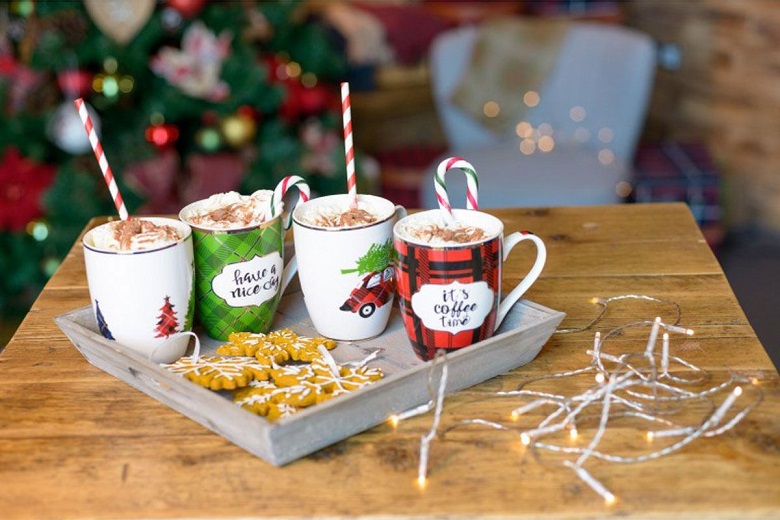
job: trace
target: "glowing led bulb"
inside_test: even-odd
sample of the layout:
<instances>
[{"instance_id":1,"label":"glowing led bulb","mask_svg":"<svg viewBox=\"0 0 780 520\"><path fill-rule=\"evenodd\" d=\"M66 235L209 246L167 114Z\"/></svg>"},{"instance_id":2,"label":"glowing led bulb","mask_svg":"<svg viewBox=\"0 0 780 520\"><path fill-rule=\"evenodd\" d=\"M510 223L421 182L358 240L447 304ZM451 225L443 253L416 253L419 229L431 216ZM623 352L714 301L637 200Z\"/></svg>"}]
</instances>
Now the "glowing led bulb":
<instances>
[{"instance_id":1,"label":"glowing led bulb","mask_svg":"<svg viewBox=\"0 0 780 520\"><path fill-rule=\"evenodd\" d=\"M604 499L605 505L609 506L613 505L616 501L616 499L615 495L610 492L607 491L604 495Z\"/></svg>"},{"instance_id":2,"label":"glowing led bulb","mask_svg":"<svg viewBox=\"0 0 780 520\"><path fill-rule=\"evenodd\" d=\"M531 440L530 436L526 433L522 433L520 436L521 443L525 446L527 446L530 444Z\"/></svg>"},{"instance_id":3,"label":"glowing led bulb","mask_svg":"<svg viewBox=\"0 0 780 520\"><path fill-rule=\"evenodd\" d=\"M419 475L416 481L417 485L420 490L424 490L426 486L426 477L423 475Z\"/></svg>"},{"instance_id":4,"label":"glowing led bulb","mask_svg":"<svg viewBox=\"0 0 780 520\"><path fill-rule=\"evenodd\" d=\"M397 415L391 415L388 419L388 420L394 429L395 428L397 427L399 423L399 419Z\"/></svg>"},{"instance_id":5,"label":"glowing led bulb","mask_svg":"<svg viewBox=\"0 0 780 520\"><path fill-rule=\"evenodd\" d=\"M595 378L596 382L600 384L605 382L605 375L602 373L600 372L596 374Z\"/></svg>"},{"instance_id":6,"label":"glowing led bulb","mask_svg":"<svg viewBox=\"0 0 780 520\"><path fill-rule=\"evenodd\" d=\"M513 410L511 413L511 418L513 421L517 421L518 420L520 415L517 410Z\"/></svg>"},{"instance_id":7,"label":"glowing led bulb","mask_svg":"<svg viewBox=\"0 0 780 520\"><path fill-rule=\"evenodd\" d=\"M576 428L577 427L572 427L569 432L570 439L572 440L576 440L578 437L578 432Z\"/></svg>"}]
</instances>

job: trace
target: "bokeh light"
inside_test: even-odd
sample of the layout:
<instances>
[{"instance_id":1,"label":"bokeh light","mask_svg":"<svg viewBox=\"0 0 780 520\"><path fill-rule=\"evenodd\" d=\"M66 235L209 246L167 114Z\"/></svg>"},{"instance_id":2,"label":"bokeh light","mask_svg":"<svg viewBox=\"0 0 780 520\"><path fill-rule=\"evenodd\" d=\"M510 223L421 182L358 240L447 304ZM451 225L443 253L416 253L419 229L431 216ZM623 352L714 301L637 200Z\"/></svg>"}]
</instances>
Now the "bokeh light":
<instances>
[{"instance_id":1,"label":"bokeh light","mask_svg":"<svg viewBox=\"0 0 780 520\"><path fill-rule=\"evenodd\" d=\"M616 184L615 189L616 194L622 198L627 198L631 193L633 189L631 184L625 181L621 181Z\"/></svg>"},{"instance_id":2,"label":"bokeh light","mask_svg":"<svg viewBox=\"0 0 780 520\"><path fill-rule=\"evenodd\" d=\"M548 135L544 135L539 138L537 145L541 152L549 152L553 150L555 143L553 137Z\"/></svg>"},{"instance_id":3,"label":"bokeh light","mask_svg":"<svg viewBox=\"0 0 780 520\"><path fill-rule=\"evenodd\" d=\"M520 150L524 155L528 155L533 154L536 148L536 143L531 139L523 139L520 143Z\"/></svg>"},{"instance_id":4,"label":"bokeh light","mask_svg":"<svg viewBox=\"0 0 780 520\"><path fill-rule=\"evenodd\" d=\"M591 135L590 130L584 127L580 127L575 130L574 135L575 140L581 143L585 143L590 139Z\"/></svg>"},{"instance_id":5,"label":"bokeh light","mask_svg":"<svg viewBox=\"0 0 780 520\"><path fill-rule=\"evenodd\" d=\"M613 151L607 148L604 148L598 151L598 159L602 164L607 165L612 164L615 159L615 155Z\"/></svg>"},{"instance_id":6,"label":"bokeh light","mask_svg":"<svg viewBox=\"0 0 780 520\"><path fill-rule=\"evenodd\" d=\"M290 77L294 78L299 76L301 73L301 65L296 62L292 61L286 64L286 74Z\"/></svg>"},{"instance_id":7,"label":"bokeh light","mask_svg":"<svg viewBox=\"0 0 780 520\"><path fill-rule=\"evenodd\" d=\"M306 72L301 75L301 81L302 85L308 88L314 87L317 83L317 78L315 74L311 72Z\"/></svg>"},{"instance_id":8,"label":"bokeh light","mask_svg":"<svg viewBox=\"0 0 780 520\"><path fill-rule=\"evenodd\" d=\"M533 126L529 123L525 121L520 121L516 126L516 133L519 137L524 138L528 138L532 136L534 131Z\"/></svg>"},{"instance_id":9,"label":"bokeh light","mask_svg":"<svg viewBox=\"0 0 780 520\"><path fill-rule=\"evenodd\" d=\"M540 95L536 91L530 90L524 94L523 98L523 102L529 107L536 107L540 102Z\"/></svg>"},{"instance_id":10,"label":"bokeh light","mask_svg":"<svg viewBox=\"0 0 780 520\"><path fill-rule=\"evenodd\" d=\"M583 122L586 117L586 113L585 109L581 106L575 106L570 109L569 115L571 119L575 122Z\"/></svg>"},{"instance_id":11,"label":"bokeh light","mask_svg":"<svg viewBox=\"0 0 780 520\"><path fill-rule=\"evenodd\" d=\"M494 101L487 101L483 106L483 112L485 116L489 118L493 118L497 116L500 112L500 107L498 103Z\"/></svg>"}]
</instances>

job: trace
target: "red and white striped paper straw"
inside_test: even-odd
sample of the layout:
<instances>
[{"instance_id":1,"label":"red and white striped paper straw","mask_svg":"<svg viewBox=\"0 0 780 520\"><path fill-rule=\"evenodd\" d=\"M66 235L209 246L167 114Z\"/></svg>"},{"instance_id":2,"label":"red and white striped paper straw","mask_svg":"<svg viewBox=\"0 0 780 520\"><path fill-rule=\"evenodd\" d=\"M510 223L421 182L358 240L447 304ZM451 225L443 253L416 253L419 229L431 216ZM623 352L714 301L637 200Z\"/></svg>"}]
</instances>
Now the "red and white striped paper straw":
<instances>
[{"instance_id":1,"label":"red and white striped paper straw","mask_svg":"<svg viewBox=\"0 0 780 520\"><path fill-rule=\"evenodd\" d=\"M467 190L466 194L467 204L467 209L474 210L478 210L478 179L476 170L470 163L459 157L451 157L440 162L438 166L434 180L435 184L435 190L439 206L448 222L454 222L445 182L445 175L450 169L457 168L464 172L467 178Z\"/></svg>"},{"instance_id":2,"label":"red and white striped paper straw","mask_svg":"<svg viewBox=\"0 0 780 520\"><path fill-rule=\"evenodd\" d=\"M77 98L74 102L95 155L117 210L122 220L127 220L129 215L113 174L106 158L101 144L98 138L85 104L82 98Z\"/></svg>"},{"instance_id":3,"label":"red and white striped paper straw","mask_svg":"<svg viewBox=\"0 0 780 520\"><path fill-rule=\"evenodd\" d=\"M310 197L310 188L303 178L293 175L284 178L278 183L271 198L270 204L272 217L275 217L282 206L283 199L285 195L291 187L296 187L299 192L299 197L293 209L299 205L308 201ZM286 219L283 222L284 228L289 230L292 220L292 210L288 212Z\"/></svg>"},{"instance_id":4,"label":"red and white striped paper straw","mask_svg":"<svg viewBox=\"0 0 780 520\"><path fill-rule=\"evenodd\" d=\"M345 149L346 168L348 193L349 194L352 208L357 207L357 197L356 178L354 154L351 115L351 108L348 82L341 82L341 89L342 111Z\"/></svg>"}]
</instances>

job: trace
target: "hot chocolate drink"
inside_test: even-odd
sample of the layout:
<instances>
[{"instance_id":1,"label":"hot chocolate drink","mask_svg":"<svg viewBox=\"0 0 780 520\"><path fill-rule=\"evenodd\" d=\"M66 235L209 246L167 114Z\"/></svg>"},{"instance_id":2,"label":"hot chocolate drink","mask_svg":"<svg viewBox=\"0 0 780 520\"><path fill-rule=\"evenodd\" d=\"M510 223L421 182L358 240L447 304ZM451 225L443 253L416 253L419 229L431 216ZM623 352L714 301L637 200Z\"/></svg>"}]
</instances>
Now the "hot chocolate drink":
<instances>
[{"instance_id":1,"label":"hot chocolate drink","mask_svg":"<svg viewBox=\"0 0 780 520\"><path fill-rule=\"evenodd\" d=\"M459 221L448 223L444 221L439 212L425 212L410 216L398 225L397 231L404 239L421 244L437 246L449 246L480 242L494 236L500 230L486 229L481 226Z\"/></svg>"},{"instance_id":2,"label":"hot chocolate drink","mask_svg":"<svg viewBox=\"0 0 780 520\"><path fill-rule=\"evenodd\" d=\"M392 213L386 215L387 211L374 206L369 202L361 200L357 207L352 208L348 206L334 205L322 205L301 213L300 218L301 223L316 227L325 228L354 228L369 225L377 222L391 215Z\"/></svg>"},{"instance_id":3,"label":"hot chocolate drink","mask_svg":"<svg viewBox=\"0 0 780 520\"><path fill-rule=\"evenodd\" d=\"M107 251L120 252L133 252L157 249L175 243L182 238L178 230L169 225L159 225L147 220L135 218L124 220L114 221L95 229L91 235L93 247Z\"/></svg>"},{"instance_id":4,"label":"hot chocolate drink","mask_svg":"<svg viewBox=\"0 0 780 520\"><path fill-rule=\"evenodd\" d=\"M488 236L483 229L456 224L449 226L444 226L436 224L430 224L416 227L408 227L406 231L411 237L428 244L462 244L482 241Z\"/></svg>"},{"instance_id":5,"label":"hot chocolate drink","mask_svg":"<svg viewBox=\"0 0 780 520\"><path fill-rule=\"evenodd\" d=\"M234 192L216 194L204 200L189 206L182 213L182 218L187 222L200 228L218 230L229 230L246 228L258 225L272 218L270 203L273 192L269 190L259 190L251 195L247 196Z\"/></svg>"}]
</instances>

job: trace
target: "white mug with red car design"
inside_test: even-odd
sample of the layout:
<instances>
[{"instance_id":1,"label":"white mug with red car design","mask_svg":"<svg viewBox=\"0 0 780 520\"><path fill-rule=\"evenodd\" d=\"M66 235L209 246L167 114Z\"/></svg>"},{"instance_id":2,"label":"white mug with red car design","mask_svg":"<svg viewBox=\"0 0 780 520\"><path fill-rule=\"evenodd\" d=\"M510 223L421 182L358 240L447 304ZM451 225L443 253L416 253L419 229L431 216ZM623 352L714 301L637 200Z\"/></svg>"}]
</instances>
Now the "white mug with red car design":
<instances>
[{"instance_id":1,"label":"white mug with red car design","mask_svg":"<svg viewBox=\"0 0 780 520\"><path fill-rule=\"evenodd\" d=\"M406 214L405 209L383 198L370 195L358 195L358 207L368 211L378 217L374 223L345 227L326 227L316 223L318 216L350 207L349 194L339 194L312 199L296 208L293 214L294 241L300 284L308 314L319 335L338 340L359 340L379 336L387 326L393 302L395 289L393 264L394 254L392 229L397 220Z\"/></svg>"}]
</instances>

